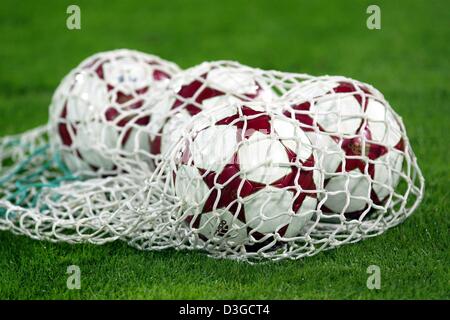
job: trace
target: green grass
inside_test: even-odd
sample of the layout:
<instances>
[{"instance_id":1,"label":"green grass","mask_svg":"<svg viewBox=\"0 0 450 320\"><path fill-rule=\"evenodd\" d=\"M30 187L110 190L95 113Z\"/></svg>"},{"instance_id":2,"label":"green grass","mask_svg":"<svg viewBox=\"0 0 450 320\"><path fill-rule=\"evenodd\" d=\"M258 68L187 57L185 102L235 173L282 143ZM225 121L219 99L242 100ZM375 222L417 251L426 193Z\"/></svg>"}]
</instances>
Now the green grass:
<instances>
[{"instance_id":1,"label":"green grass","mask_svg":"<svg viewBox=\"0 0 450 320\"><path fill-rule=\"evenodd\" d=\"M98 51L124 47L150 52L176 62L184 69L205 60L230 59L254 66L315 74L341 74L371 83L385 94L391 104L403 118L412 144L427 182L425 199L414 215L403 224L378 237L298 261L288 261L254 266L230 261L217 261L195 252L141 252L119 242L102 246L57 244L36 241L6 232L0 232L0 299L73 298L259 298L266 299L291 298L295 299L324 298L397 298L450 298L449 258L449 148L450 112L449 105L450 7L447 1L377 1L382 13L382 29L374 32L366 28L366 8L372 1L182 1L109 1L78 1L82 14L82 30L70 31L65 28L66 8L72 1L45 2L27 1L3 1L0 6L0 135L17 133L44 123L47 118L47 108L53 91L64 74L86 57ZM82 274L82 289L71 291L66 288L66 267L73 264L80 266ZM380 266L382 279L381 290L367 290L367 267L373 264Z\"/></svg>"}]
</instances>

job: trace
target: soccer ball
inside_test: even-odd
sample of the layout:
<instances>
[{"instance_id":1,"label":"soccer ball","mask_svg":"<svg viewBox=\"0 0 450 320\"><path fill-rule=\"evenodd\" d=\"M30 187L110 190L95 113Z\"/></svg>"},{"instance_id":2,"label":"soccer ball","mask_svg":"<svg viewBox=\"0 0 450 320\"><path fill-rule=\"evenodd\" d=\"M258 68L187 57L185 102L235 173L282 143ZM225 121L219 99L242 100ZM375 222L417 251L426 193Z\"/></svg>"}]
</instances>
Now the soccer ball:
<instances>
[{"instance_id":1,"label":"soccer ball","mask_svg":"<svg viewBox=\"0 0 450 320\"><path fill-rule=\"evenodd\" d=\"M271 111L261 103L239 103L223 108L217 107L194 116L188 132L177 144L179 152L177 164L172 173L176 195L181 199L185 220L201 242L225 244L232 247L241 246L251 251L264 245L274 245L281 238L285 239L300 235L304 226L311 218L315 212L317 201L317 187L320 183L320 173L315 168L315 158L310 141L297 122Z\"/></svg>"},{"instance_id":2,"label":"soccer ball","mask_svg":"<svg viewBox=\"0 0 450 320\"><path fill-rule=\"evenodd\" d=\"M284 111L285 115L298 121L318 150L318 162L325 174L325 194L326 200L321 208L328 217L343 214L346 219L358 219L384 206L398 183L404 156L405 148L402 129L394 113L388 106L381 93L365 84L344 77L322 77L299 84L283 97L290 101L290 106Z\"/></svg>"},{"instance_id":3,"label":"soccer ball","mask_svg":"<svg viewBox=\"0 0 450 320\"><path fill-rule=\"evenodd\" d=\"M151 165L150 152L150 137L148 128L152 125L152 107L156 97L162 93L172 76L180 70L175 64L141 52L122 49L95 54L85 60L65 77L54 94L50 108L50 135L53 147L59 151L62 159L69 169L75 172L89 174L96 173L107 175L116 173L117 169L114 157L123 159L131 163Z\"/></svg>"},{"instance_id":4,"label":"soccer ball","mask_svg":"<svg viewBox=\"0 0 450 320\"><path fill-rule=\"evenodd\" d=\"M229 105L236 102L253 100L270 102L277 96L255 69L228 61L218 61L216 62L206 62L192 68L188 69L174 77L164 96L157 105L156 110L167 110L160 113L163 117L159 118L159 132L153 142L152 147L153 154L165 154L170 147L182 136L184 128L191 118L203 110L221 106L225 108Z\"/></svg>"}]
</instances>

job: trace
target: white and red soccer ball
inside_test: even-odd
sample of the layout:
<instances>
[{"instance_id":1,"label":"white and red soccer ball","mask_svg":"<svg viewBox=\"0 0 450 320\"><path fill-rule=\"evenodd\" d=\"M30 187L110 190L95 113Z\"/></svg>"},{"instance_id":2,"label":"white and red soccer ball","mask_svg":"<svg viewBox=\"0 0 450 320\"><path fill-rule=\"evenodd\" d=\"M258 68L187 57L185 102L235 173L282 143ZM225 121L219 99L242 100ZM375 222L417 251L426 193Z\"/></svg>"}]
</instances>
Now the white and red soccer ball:
<instances>
[{"instance_id":1,"label":"white and red soccer ball","mask_svg":"<svg viewBox=\"0 0 450 320\"><path fill-rule=\"evenodd\" d=\"M381 94L375 89L357 81L341 77L321 77L304 82L292 89L284 98L291 101L288 109L284 111L285 115L298 121L316 146L319 159L319 165L324 171L326 200L320 210L327 216L343 214L346 219L357 219L384 206L398 183L402 167L405 148L402 129L398 120Z\"/></svg>"},{"instance_id":2,"label":"white and red soccer ball","mask_svg":"<svg viewBox=\"0 0 450 320\"><path fill-rule=\"evenodd\" d=\"M155 56L135 51L122 49L96 54L85 60L64 78L54 94L50 108L50 122L52 145L59 150L63 161L73 172L109 174L113 174L117 169L114 156L139 165L144 162L150 165L151 161L146 156L150 154L151 138L148 127L152 124L150 108L157 97L165 89L173 75L179 72L179 68L174 64Z\"/></svg>"},{"instance_id":3,"label":"white and red soccer ball","mask_svg":"<svg viewBox=\"0 0 450 320\"><path fill-rule=\"evenodd\" d=\"M158 132L153 134L157 137L153 141L152 148L153 154L165 154L170 147L182 136L184 128L191 118L204 110L220 107L226 108L233 103L243 101L261 101L270 102L276 98L275 92L268 86L266 82L255 69L229 61L218 61L214 62L205 62L182 72L173 78L164 98L160 100L155 109L159 111L155 118L156 127Z\"/></svg>"},{"instance_id":4,"label":"white and red soccer ball","mask_svg":"<svg viewBox=\"0 0 450 320\"><path fill-rule=\"evenodd\" d=\"M202 241L212 243L225 243L230 246L243 246L248 250L254 250L268 244L272 245L280 240L299 236L305 226L314 214L317 204L317 187L320 183L320 176L315 167L316 161L310 141L297 122L268 110L264 104L239 102L224 108L216 108L200 113L193 119L188 132L178 144L179 156L177 164L172 173L176 194L181 199L185 220Z\"/></svg>"}]
</instances>

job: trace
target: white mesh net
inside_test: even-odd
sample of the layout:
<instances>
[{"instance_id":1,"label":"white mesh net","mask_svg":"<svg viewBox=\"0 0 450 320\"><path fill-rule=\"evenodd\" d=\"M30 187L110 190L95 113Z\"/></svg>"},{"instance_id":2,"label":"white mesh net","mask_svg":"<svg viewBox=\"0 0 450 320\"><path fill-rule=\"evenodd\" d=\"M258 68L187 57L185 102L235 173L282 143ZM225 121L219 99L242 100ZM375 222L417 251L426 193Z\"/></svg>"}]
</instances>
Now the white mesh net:
<instances>
[{"instance_id":1,"label":"white mesh net","mask_svg":"<svg viewBox=\"0 0 450 320\"><path fill-rule=\"evenodd\" d=\"M65 78L56 93L51 106L49 126L0 140L1 172L0 228L51 241L102 243L120 239L141 250L157 250L168 248L205 250L210 256L250 261L296 259L379 234L403 221L413 212L422 199L424 182L401 119L393 110L380 92L369 85L344 77L319 77L250 68L231 61L206 62L181 72L174 65L153 56L123 50L95 55Z\"/></svg>"}]
</instances>

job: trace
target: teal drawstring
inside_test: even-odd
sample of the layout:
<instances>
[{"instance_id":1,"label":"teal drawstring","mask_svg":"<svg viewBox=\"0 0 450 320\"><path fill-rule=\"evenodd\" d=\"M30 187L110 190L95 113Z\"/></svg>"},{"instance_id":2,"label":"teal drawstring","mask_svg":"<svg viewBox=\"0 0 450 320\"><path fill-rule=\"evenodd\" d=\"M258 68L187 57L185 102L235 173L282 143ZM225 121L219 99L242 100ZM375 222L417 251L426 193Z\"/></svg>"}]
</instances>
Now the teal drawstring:
<instances>
[{"instance_id":1,"label":"teal drawstring","mask_svg":"<svg viewBox=\"0 0 450 320\"><path fill-rule=\"evenodd\" d=\"M44 157L48 152L50 146L48 144L38 148L26 159L20 162L7 174L0 178L0 189L5 187L7 183L13 184L15 188L13 192L8 195L7 200L16 205L30 208L36 206L40 194L44 188L54 188L60 186L63 182L80 180L80 178L72 174L72 173L63 162L59 153L47 160L35 168L31 167L33 161L38 157ZM46 173L50 171L55 172L56 176L44 182L39 179ZM6 213L5 208L0 208L0 217ZM17 176L21 176L18 180Z\"/></svg>"}]
</instances>

